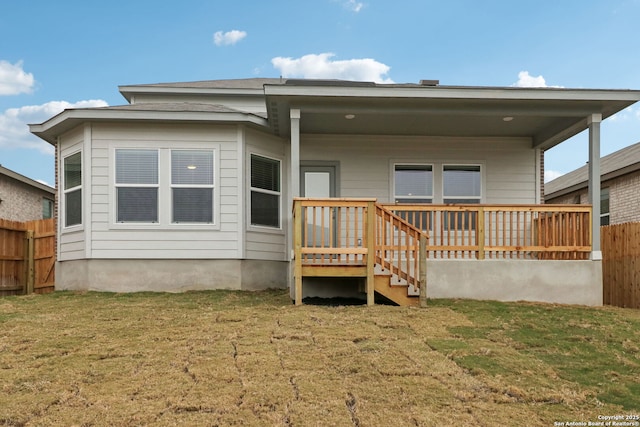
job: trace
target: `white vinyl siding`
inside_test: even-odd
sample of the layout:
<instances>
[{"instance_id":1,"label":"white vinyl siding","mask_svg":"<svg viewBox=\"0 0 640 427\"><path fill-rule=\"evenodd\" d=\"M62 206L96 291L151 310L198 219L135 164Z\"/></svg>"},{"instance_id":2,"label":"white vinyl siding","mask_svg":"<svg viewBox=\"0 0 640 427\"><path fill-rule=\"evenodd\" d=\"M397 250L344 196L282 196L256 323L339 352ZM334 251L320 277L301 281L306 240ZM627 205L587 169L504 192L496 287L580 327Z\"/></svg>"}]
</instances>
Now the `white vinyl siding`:
<instances>
[{"instance_id":1,"label":"white vinyl siding","mask_svg":"<svg viewBox=\"0 0 640 427\"><path fill-rule=\"evenodd\" d=\"M60 196L58 200L59 214L58 228L59 232L58 243L58 259L61 261L79 259L84 258L86 254L85 249L85 228L83 223L72 227L65 227L66 208L64 198L64 159L76 153L82 153L81 157L90 154L83 150L85 133L83 126L78 126L60 137L58 149L59 162L57 171L60 182ZM85 185L87 177L86 171L82 171L82 183L86 199L89 193ZM82 162L83 166L86 167L86 162Z\"/></svg>"},{"instance_id":2,"label":"white vinyl siding","mask_svg":"<svg viewBox=\"0 0 640 427\"><path fill-rule=\"evenodd\" d=\"M239 238L237 205L239 198L238 178L240 161L237 154L237 127L229 125L153 124L98 123L93 125L91 231L92 258L171 259L239 259ZM117 223L115 208L115 151L121 149L159 150L159 222L154 224L136 223ZM214 173L219 175L214 176L215 189L207 185L213 194L213 223L187 223L173 224L172 219L172 189L171 150L184 151L212 151Z\"/></svg>"},{"instance_id":3,"label":"white vinyl siding","mask_svg":"<svg viewBox=\"0 0 640 427\"><path fill-rule=\"evenodd\" d=\"M434 171L441 170L443 165L469 164L482 165L482 202L494 204L533 204L536 200L536 157L529 138L473 138L335 135L331 136L313 135L301 135L301 161L323 160L340 162L341 179L339 184L341 197L372 197L385 204L394 201L393 164L421 163L433 165ZM443 198L442 177L434 173L434 204L442 203Z\"/></svg>"},{"instance_id":4,"label":"white vinyl siding","mask_svg":"<svg viewBox=\"0 0 640 427\"><path fill-rule=\"evenodd\" d=\"M247 259L273 260L280 261L288 260L286 252L286 232L291 227L284 221L287 217L288 196L286 190L289 171L286 165L286 153L288 146L282 139L247 129L245 133L246 146L245 165L246 172L245 177L246 182L245 211L240 214L246 217L245 248L245 255ZM249 210L250 202L250 158L252 153L269 158L281 160L281 185L280 208L282 224L279 229L268 227L258 227L250 225L250 214Z\"/></svg>"}]
</instances>

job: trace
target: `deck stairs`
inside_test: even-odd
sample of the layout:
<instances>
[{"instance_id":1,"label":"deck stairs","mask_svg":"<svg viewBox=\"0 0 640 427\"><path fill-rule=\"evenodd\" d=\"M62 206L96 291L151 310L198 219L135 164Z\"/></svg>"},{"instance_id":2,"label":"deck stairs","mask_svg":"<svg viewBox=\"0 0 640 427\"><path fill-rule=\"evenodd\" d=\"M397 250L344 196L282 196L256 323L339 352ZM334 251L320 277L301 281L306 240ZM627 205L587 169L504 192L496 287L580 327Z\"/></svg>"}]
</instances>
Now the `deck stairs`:
<instances>
[{"instance_id":1,"label":"deck stairs","mask_svg":"<svg viewBox=\"0 0 640 427\"><path fill-rule=\"evenodd\" d=\"M294 207L294 226L299 235L295 237L295 249L294 259L296 263L294 277L301 277L296 283L296 293L301 295L302 277L363 277L368 304L373 304L375 292L400 306L418 306L421 282L426 282L426 234L404 219L372 200L347 201L343 200L296 199ZM297 299L296 304L302 303Z\"/></svg>"}]
</instances>

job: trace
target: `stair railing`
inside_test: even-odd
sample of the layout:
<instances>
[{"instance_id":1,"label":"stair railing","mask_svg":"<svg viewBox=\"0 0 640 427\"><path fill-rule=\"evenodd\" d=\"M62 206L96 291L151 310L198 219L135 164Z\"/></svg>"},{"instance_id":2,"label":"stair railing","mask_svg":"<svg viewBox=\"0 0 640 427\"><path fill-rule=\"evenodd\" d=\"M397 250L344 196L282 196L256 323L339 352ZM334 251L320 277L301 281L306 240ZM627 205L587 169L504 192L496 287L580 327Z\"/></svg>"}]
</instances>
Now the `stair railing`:
<instances>
[{"instance_id":1,"label":"stair railing","mask_svg":"<svg viewBox=\"0 0 640 427\"><path fill-rule=\"evenodd\" d=\"M398 279L402 280L420 290L421 299L426 297L426 249L427 235L407 221L379 204L376 204L376 223L375 252L376 262Z\"/></svg>"}]
</instances>

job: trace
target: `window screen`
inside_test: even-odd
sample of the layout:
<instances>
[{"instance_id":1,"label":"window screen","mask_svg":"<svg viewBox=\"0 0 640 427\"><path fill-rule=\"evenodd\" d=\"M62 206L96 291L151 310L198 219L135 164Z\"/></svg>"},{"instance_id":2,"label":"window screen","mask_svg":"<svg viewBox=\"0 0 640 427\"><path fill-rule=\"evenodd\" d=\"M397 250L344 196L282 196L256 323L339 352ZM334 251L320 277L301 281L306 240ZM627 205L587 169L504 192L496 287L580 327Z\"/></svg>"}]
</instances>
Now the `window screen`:
<instances>
[{"instance_id":1,"label":"window screen","mask_svg":"<svg viewBox=\"0 0 640 427\"><path fill-rule=\"evenodd\" d=\"M433 173L431 165L395 165L394 175L395 201L401 203L405 202L412 203L430 203L433 196Z\"/></svg>"},{"instance_id":2,"label":"window screen","mask_svg":"<svg viewBox=\"0 0 640 427\"><path fill-rule=\"evenodd\" d=\"M214 170L214 154L212 150L172 150L171 155L172 206L174 223L213 223Z\"/></svg>"},{"instance_id":3,"label":"window screen","mask_svg":"<svg viewBox=\"0 0 640 427\"><path fill-rule=\"evenodd\" d=\"M251 195L250 224L255 225L272 227L276 228L280 226L280 188L281 184L280 179L280 161L252 154L251 157Z\"/></svg>"},{"instance_id":4,"label":"window screen","mask_svg":"<svg viewBox=\"0 0 640 427\"><path fill-rule=\"evenodd\" d=\"M115 151L116 165L116 190L117 222L142 222L153 223L158 222L158 150L132 149L120 149Z\"/></svg>"},{"instance_id":5,"label":"window screen","mask_svg":"<svg viewBox=\"0 0 640 427\"><path fill-rule=\"evenodd\" d=\"M63 182L64 194L65 227L82 224L82 153L79 152L65 158L63 164L64 184Z\"/></svg>"}]
</instances>

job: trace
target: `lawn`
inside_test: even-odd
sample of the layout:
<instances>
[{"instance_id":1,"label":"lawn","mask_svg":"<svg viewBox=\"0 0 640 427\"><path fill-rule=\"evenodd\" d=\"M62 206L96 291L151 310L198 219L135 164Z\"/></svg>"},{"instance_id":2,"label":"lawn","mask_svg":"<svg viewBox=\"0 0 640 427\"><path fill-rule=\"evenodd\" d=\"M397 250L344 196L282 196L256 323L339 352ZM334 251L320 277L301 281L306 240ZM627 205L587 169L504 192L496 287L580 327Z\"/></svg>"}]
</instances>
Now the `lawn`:
<instances>
[{"instance_id":1,"label":"lawn","mask_svg":"<svg viewBox=\"0 0 640 427\"><path fill-rule=\"evenodd\" d=\"M640 416L640 310L451 300L431 300L427 309L386 306L292 306L287 293L275 291L249 293L214 291L177 294L123 294L58 292L48 295L0 298L0 426L71 425L252 425L419 426L514 425L551 426L575 422L598 422L603 416Z\"/></svg>"}]
</instances>

